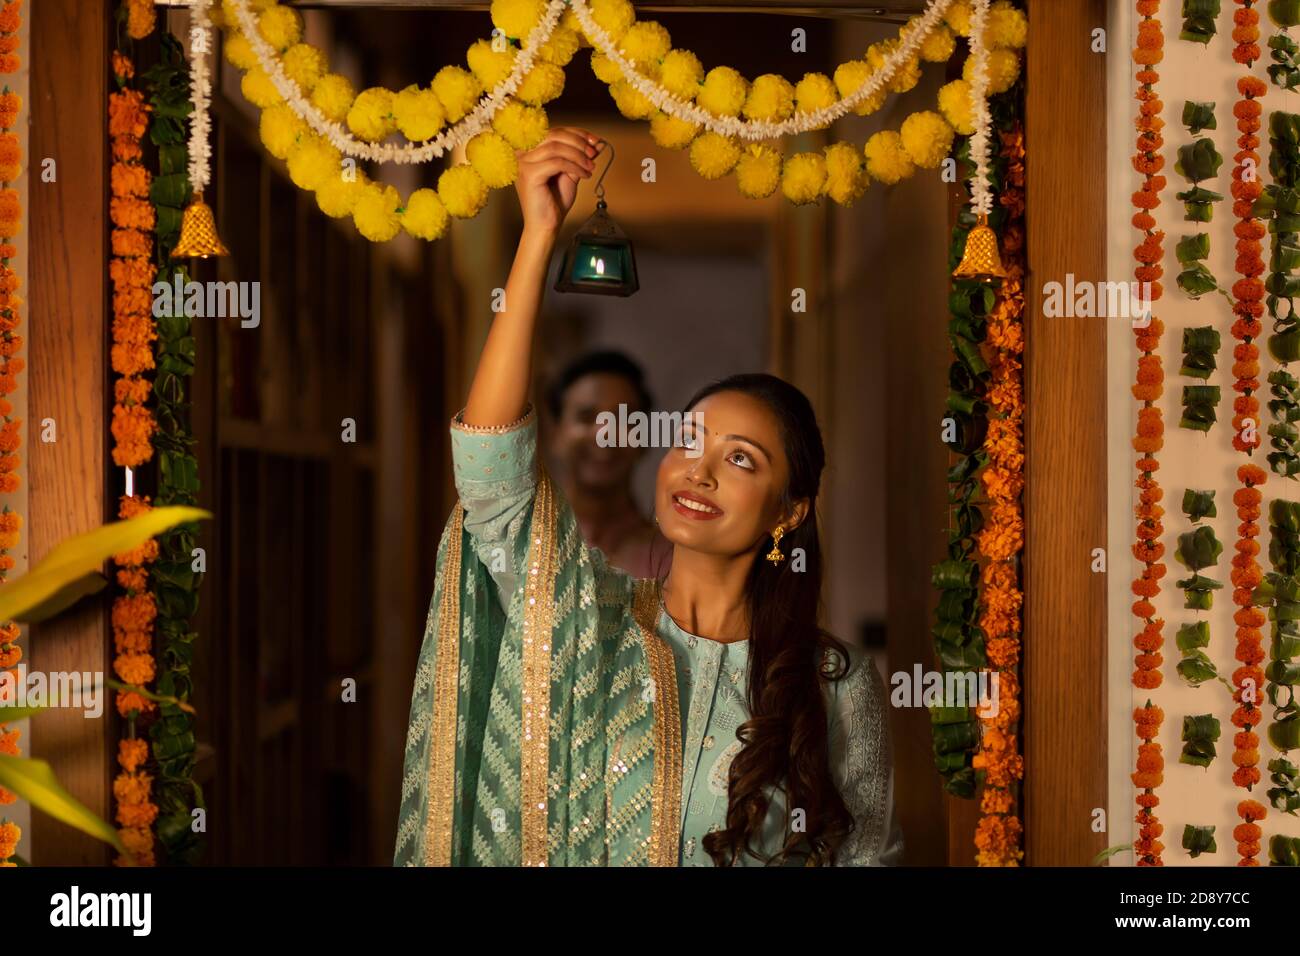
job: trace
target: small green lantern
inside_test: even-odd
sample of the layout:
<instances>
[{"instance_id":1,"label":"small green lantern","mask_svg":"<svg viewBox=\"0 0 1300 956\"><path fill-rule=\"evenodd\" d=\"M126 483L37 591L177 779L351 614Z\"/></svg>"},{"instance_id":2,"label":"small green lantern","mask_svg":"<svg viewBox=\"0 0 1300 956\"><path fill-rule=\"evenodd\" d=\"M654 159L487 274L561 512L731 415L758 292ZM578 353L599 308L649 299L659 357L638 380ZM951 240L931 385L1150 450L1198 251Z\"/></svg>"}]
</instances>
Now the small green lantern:
<instances>
[{"instance_id":1,"label":"small green lantern","mask_svg":"<svg viewBox=\"0 0 1300 956\"><path fill-rule=\"evenodd\" d=\"M610 151L610 158L596 184L597 207L595 212L578 230L565 253L556 277L555 290L561 292L630 296L639 289L633 245L609 215L604 197L603 180L613 162L613 147L605 140L604 147Z\"/></svg>"}]
</instances>

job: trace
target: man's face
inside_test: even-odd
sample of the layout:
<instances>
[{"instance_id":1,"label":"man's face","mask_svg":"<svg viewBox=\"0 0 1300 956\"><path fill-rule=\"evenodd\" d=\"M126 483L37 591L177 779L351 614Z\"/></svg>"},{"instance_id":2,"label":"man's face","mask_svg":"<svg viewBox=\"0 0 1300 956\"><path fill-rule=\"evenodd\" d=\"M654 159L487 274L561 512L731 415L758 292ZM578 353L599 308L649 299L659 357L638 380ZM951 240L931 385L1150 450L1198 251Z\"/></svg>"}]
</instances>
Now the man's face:
<instances>
[{"instance_id":1,"label":"man's face","mask_svg":"<svg viewBox=\"0 0 1300 956\"><path fill-rule=\"evenodd\" d=\"M599 427L596 416L605 411L617 416L619 404L625 404L629 413L639 409L640 397L631 382L618 374L599 372L580 377L566 389L561 410L552 441L552 452L577 485L589 491L606 492L630 486L632 472L643 450L639 448L617 447L600 447L596 440Z\"/></svg>"}]
</instances>

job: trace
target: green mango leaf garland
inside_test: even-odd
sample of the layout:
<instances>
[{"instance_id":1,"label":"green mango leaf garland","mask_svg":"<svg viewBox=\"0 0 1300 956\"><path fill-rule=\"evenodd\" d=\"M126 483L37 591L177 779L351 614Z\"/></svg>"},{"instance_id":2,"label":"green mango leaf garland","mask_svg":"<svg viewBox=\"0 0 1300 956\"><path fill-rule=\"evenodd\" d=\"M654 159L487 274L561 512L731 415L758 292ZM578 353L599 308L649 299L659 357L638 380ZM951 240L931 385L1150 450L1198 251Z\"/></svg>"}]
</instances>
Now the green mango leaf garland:
<instances>
[{"instance_id":1,"label":"green mango leaf garland","mask_svg":"<svg viewBox=\"0 0 1300 956\"><path fill-rule=\"evenodd\" d=\"M1189 824L1184 827L1182 846L1193 859L1204 853L1214 853L1218 851L1214 836L1215 826L1194 826Z\"/></svg>"},{"instance_id":2,"label":"green mango leaf garland","mask_svg":"<svg viewBox=\"0 0 1300 956\"><path fill-rule=\"evenodd\" d=\"M157 609L155 628L158 663L157 692L162 699L157 719L148 728L157 767L153 789L159 810L154 829L168 865L190 865L198 862L203 846L201 833L193 831L194 809L205 807L203 793L194 778L196 758L195 716L189 704L193 690L191 671L195 634L191 622L198 610L198 589L203 576L203 559L198 557L198 526L191 522L160 536L158 558L150 565L150 585ZM163 33L160 60L144 74L152 108L149 135L157 150L158 174L153 195L156 210L155 247L156 280L172 284L178 272L182 283L189 280L188 270L171 262L171 253L179 238L182 209L189 196L186 119L190 113L190 75L182 48L172 36ZM157 426L153 439L157 460L155 504L197 504L199 487L195 440L189 429L189 384L195 368L195 343L184 308L156 317L154 401Z\"/></svg>"},{"instance_id":3,"label":"green mango leaf garland","mask_svg":"<svg viewBox=\"0 0 1300 956\"><path fill-rule=\"evenodd\" d=\"M1184 717L1182 731L1182 740L1184 744L1180 758L1180 763L1208 768L1217 755L1215 745L1221 735L1220 721L1211 714Z\"/></svg>"},{"instance_id":4,"label":"green mango leaf garland","mask_svg":"<svg viewBox=\"0 0 1300 956\"><path fill-rule=\"evenodd\" d=\"M1300 503L1274 498L1269 508L1271 538L1269 552L1272 569L1256 589L1259 602L1268 606L1271 631L1268 665L1264 672L1267 698L1271 708L1268 738L1273 747L1285 753L1300 747L1300 701L1296 701L1296 685L1300 683Z\"/></svg>"},{"instance_id":5,"label":"green mango leaf garland","mask_svg":"<svg viewBox=\"0 0 1300 956\"><path fill-rule=\"evenodd\" d=\"M1179 39L1203 44L1207 44L1217 33L1216 20L1220 13L1220 0L1183 0L1182 9L1183 22Z\"/></svg>"},{"instance_id":6,"label":"green mango leaf garland","mask_svg":"<svg viewBox=\"0 0 1300 956\"><path fill-rule=\"evenodd\" d=\"M997 294L986 281L954 278L949 297L948 336L953 356L949 369L949 390L940 433L950 451L952 463L947 474L949 523L946 559L933 567L932 584L939 592L933 636L940 670L974 671L988 666L984 632L980 624L981 571L977 551L977 536L985 525L984 510L977 501L980 490L979 474L989 462L983 446L989 425L988 389L992 371L984 355L988 318L997 301ZM968 706L931 707L933 754L945 791L963 798L974 798L978 781L973 759L980 742L980 724L974 709ZM1009 130L1020 121L1021 97L1019 86L988 101L996 130ZM950 271L960 263L968 234L978 220L965 205L952 234L949 257ZM1001 193L1007 162L998 150L989 151L990 190ZM1001 238L1009 211L998 203L988 217L988 225ZM968 136L953 144L958 161L970 165Z\"/></svg>"},{"instance_id":7,"label":"green mango leaf garland","mask_svg":"<svg viewBox=\"0 0 1300 956\"><path fill-rule=\"evenodd\" d=\"M1179 147L1175 170L1192 184L1192 188L1176 194L1176 198L1185 204L1185 221L1205 223L1212 221L1214 203L1223 200L1223 195L1199 185L1203 181L1217 178L1223 159L1210 138L1199 138L1190 144Z\"/></svg>"}]
</instances>

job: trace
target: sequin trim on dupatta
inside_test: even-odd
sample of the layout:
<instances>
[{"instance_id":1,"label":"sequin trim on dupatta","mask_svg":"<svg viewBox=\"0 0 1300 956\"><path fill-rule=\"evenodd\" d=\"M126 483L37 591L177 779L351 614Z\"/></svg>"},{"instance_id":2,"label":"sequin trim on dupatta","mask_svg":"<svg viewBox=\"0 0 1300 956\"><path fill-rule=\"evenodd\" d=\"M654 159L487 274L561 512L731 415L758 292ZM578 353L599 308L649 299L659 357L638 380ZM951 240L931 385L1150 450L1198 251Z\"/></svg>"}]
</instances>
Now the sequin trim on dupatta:
<instances>
[{"instance_id":1,"label":"sequin trim on dupatta","mask_svg":"<svg viewBox=\"0 0 1300 956\"><path fill-rule=\"evenodd\" d=\"M555 608L556 554L556 513L553 486L545 470L541 470L538 482L526 580L522 661L523 667L522 709L523 737L521 744L521 792L522 862L524 866L545 866L547 862L547 785L549 765L550 657Z\"/></svg>"},{"instance_id":2,"label":"sequin trim on dupatta","mask_svg":"<svg viewBox=\"0 0 1300 956\"><path fill-rule=\"evenodd\" d=\"M679 865L682 752L681 727L674 660L671 649L656 633L655 625L659 604L654 579L639 580L635 587L633 612L641 633L641 639L652 682L654 697L652 702L655 744L652 792L652 811L649 861L651 866L674 867Z\"/></svg>"},{"instance_id":3,"label":"sequin trim on dupatta","mask_svg":"<svg viewBox=\"0 0 1300 956\"><path fill-rule=\"evenodd\" d=\"M454 793L458 704L461 550L464 509L457 503L448 537L445 571L445 579L449 585L444 587L438 616L438 640L434 681L434 703L430 742L425 843L425 864L431 866L450 866L454 815Z\"/></svg>"}]
</instances>

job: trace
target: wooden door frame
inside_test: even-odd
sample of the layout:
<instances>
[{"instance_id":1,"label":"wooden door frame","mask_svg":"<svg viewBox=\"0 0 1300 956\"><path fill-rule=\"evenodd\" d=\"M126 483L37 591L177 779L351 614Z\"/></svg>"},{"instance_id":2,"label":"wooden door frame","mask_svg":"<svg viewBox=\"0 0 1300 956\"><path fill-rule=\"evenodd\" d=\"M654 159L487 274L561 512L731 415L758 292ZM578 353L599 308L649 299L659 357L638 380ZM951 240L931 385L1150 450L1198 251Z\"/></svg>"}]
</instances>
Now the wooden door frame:
<instances>
[{"instance_id":1,"label":"wooden door frame","mask_svg":"<svg viewBox=\"0 0 1300 956\"><path fill-rule=\"evenodd\" d=\"M1042 285L1072 272L1078 281L1106 279L1106 56L1127 56L1127 51L1092 52L1093 30L1107 28L1106 0L1083 0L1068 4L1044 0L1028 0L1030 30L1026 64L1027 258L1025 330L1026 454L1023 644L1023 751L1025 759L1024 801L1026 862L1033 865L1086 865L1105 845L1105 833L1093 833L1094 809L1107 807L1106 579L1091 570L1091 550L1107 545L1106 334L1102 319L1043 317Z\"/></svg>"},{"instance_id":2,"label":"wooden door frame","mask_svg":"<svg viewBox=\"0 0 1300 956\"><path fill-rule=\"evenodd\" d=\"M30 462L27 537L32 566L63 538L96 527L115 515L109 457L109 323L107 182L108 170L107 121L111 5L105 0L43 0L26 6L31 25L31 82L29 171L47 158L55 160L56 179L47 183L29 174L30 289L25 332L29 342L29 412L23 435ZM67 791L102 818L109 819L118 727L113 694L106 690L103 719L85 719L79 710L54 708L32 721L31 756L50 761ZM111 676L112 634L105 605L91 605L54 622L31 626L27 648L28 665L44 671L98 671ZM105 865L111 852L107 845L38 811L33 813L29 860L36 865ZM57 442L39 442L31 425L48 417L56 421Z\"/></svg>"}]
</instances>

